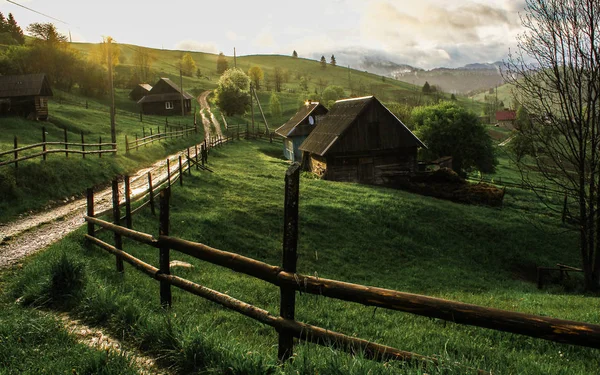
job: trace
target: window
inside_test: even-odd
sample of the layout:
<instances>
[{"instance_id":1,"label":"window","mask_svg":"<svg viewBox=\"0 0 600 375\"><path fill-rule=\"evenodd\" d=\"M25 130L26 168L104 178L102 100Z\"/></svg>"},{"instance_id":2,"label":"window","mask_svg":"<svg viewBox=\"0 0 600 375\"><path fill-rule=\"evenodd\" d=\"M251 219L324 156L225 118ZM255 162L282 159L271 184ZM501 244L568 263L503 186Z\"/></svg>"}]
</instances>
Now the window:
<instances>
[{"instance_id":1,"label":"window","mask_svg":"<svg viewBox=\"0 0 600 375\"><path fill-rule=\"evenodd\" d=\"M165 108L168 109L172 109L174 108L173 103L174 102L165 102Z\"/></svg>"}]
</instances>

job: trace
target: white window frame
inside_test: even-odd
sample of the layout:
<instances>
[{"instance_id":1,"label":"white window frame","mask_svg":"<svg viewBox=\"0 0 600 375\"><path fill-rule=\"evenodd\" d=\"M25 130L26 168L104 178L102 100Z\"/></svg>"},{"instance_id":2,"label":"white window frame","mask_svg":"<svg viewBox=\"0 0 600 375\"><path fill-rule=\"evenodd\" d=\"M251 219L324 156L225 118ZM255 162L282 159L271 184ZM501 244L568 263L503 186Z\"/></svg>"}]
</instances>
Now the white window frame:
<instances>
[{"instance_id":1,"label":"white window frame","mask_svg":"<svg viewBox=\"0 0 600 375\"><path fill-rule=\"evenodd\" d=\"M174 109L174 106L172 101L168 101L166 102L165 103L165 108L168 110Z\"/></svg>"}]
</instances>

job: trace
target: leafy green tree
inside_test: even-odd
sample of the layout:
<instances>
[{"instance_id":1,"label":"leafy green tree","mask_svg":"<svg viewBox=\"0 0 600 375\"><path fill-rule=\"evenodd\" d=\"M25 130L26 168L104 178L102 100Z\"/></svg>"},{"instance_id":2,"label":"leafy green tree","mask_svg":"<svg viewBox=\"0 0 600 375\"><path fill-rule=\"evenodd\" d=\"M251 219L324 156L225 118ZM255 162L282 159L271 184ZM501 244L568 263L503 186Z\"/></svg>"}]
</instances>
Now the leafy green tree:
<instances>
[{"instance_id":1,"label":"leafy green tree","mask_svg":"<svg viewBox=\"0 0 600 375\"><path fill-rule=\"evenodd\" d=\"M156 59L154 52L150 49L142 47L136 47L133 57L133 63L138 72L139 77L142 82L148 82L152 75L152 66Z\"/></svg>"},{"instance_id":2,"label":"leafy green tree","mask_svg":"<svg viewBox=\"0 0 600 375\"><path fill-rule=\"evenodd\" d=\"M217 58L217 70L216 68L217 74L223 74L227 69L228 71L228 62L223 52L220 52Z\"/></svg>"},{"instance_id":3,"label":"leafy green tree","mask_svg":"<svg viewBox=\"0 0 600 375\"><path fill-rule=\"evenodd\" d=\"M299 85L302 91L307 92L308 92L308 83L309 81L307 77L303 76L300 78L300 82Z\"/></svg>"},{"instance_id":4,"label":"leafy green tree","mask_svg":"<svg viewBox=\"0 0 600 375\"><path fill-rule=\"evenodd\" d=\"M331 107L336 101L345 97L345 93L343 87L339 86L332 85L325 88L321 95L321 100L327 107Z\"/></svg>"},{"instance_id":5,"label":"leafy green tree","mask_svg":"<svg viewBox=\"0 0 600 375\"><path fill-rule=\"evenodd\" d=\"M320 65L322 69L326 69L327 65L327 62L324 56L322 56L320 60Z\"/></svg>"},{"instance_id":6,"label":"leafy green tree","mask_svg":"<svg viewBox=\"0 0 600 375\"><path fill-rule=\"evenodd\" d=\"M336 66L337 64L336 59L334 55L332 55L331 58L330 63L332 66Z\"/></svg>"},{"instance_id":7,"label":"leafy green tree","mask_svg":"<svg viewBox=\"0 0 600 375\"><path fill-rule=\"evenodd\" d=\"M426 94L427 94L431 92L431 87L427 80L422 88L422 92Z\"/></svg>"},{"instance_id":8,"label":"leafy green tree","mask_svg":"<svg viewBox=\"0 0 600 375\"><path fill-rule=\"evenodd\" d=\"M194 60L190 53L185 53L179 62L179 64L182 74L189 77L192 77L197 68Z\"/></svg>"},{"instance_id":9,"label":"leafy green tree","mask_svg":"<svg viewBox=\"0 0 600 375\"><path fill-rule=\"evenodd\" d=\"M264 73L262 69L258 66L254 66L249 69L248 74L248 75L256 90L260 90L261 84L261 82L264 78Z\"/></svg>"},{"instance_id":10,"label":"leafy green tree","mask_svg":"<svg viewBox=\"0 0 600 375\"><path fill-rule=\"evenodd\" d=\"M514 153L517 163L521 162L526 155L535 155L534 145L532 139L527 136L533 131L531 120L527 111L523 106L519 106L516 113L515 130L513 137L509 144L510 148Z\"/></svg>"},{"instance_id":11,"label":"leafy green tree","mask_svg":"<svg viewBox=\"0 0 600 375\"><path fill-rule=\"evenodd\" d=\"M456 101L457 99L457 98L453 92L451 95L451 98L449 98L453 101Z\"/></svg>"},{"instance_id":12,"label":"leafy green tree","mask_svg":"<svg viewBox=\"0 0 600 375\"><path fill-rule=\"evenodd\" d=\"M196 78L200 79L201 77L202 79L202 73L200 68L197 68L196 73Z\"/></svg>"},{"instance_id":13,"label":"leafy green tree","mask_svg":"<svg viewBox=\"0 0 600 375\"><path fill-rule=\"evenodd\" d=\"M292 56L294 58L298 58L298 54L297 54L296 50L294 50Z\"/></svg>"},{"instance_id":14,"label":"leafy green tree","mask_svg":"<svg viewBox=\"0 0 600 375\"><path fill-rule=\"evenodd\" d=\"M493 173L498 162L495 156L491 137L476 115L452 102L443 102L436 105L424 107L418 107L414 109L411 116L417 136L429 147L425 152L432 158L437 158L448 155L453 157L453 168L457 173L461 174L474 168L486 173Z\"/></svg>"},{"instance_id":15,"label":"leafy green tree","mask_svg":"<svg viewBox=\"0 0 600 375\"><path fill-rule=\"evenodd\" d=\"M237 68L233 68L225 71L219 80L217 88L215 92L217 106L226 116L242 115L249 109L250 105L250 92L249 94L250 79L243 71Z\"/></svg>"},{"instance_id":16,"label":"leafy green tree","mask_svg":"<svg viewBox=\"0 0 600 375\"><path fill-rule=\"evenodd\" d=\"M283 69L279 67L275 67L273 76L275 89L276 92L281 92L285 79L285 75Z\"/></svg>"},{"instance_id":17,"label":"leafy green tree","mask_svg":"<svg viewBox=\"0 0 600 375\"><path fill-rule=\"evenodd\" d=\"M27 31L35 38L40 42L42 42L48 45L55 46L59 45L59 44L68 42L67 36L59 33L54 24L50 23L32 23L27 27Z\"/></svg>"},{"instance_id":18,"label":"leafy green tree","mask_svg":"<svg viewBox=\"0 0 600 375\"><path fill-rule=\"evenodd\" d=\"M279 98L277 94L276 93L272 93L270 99L270 108L271 116L275 118L279 118L281 115L281 106Z\"/></svg>"}]
</instances>

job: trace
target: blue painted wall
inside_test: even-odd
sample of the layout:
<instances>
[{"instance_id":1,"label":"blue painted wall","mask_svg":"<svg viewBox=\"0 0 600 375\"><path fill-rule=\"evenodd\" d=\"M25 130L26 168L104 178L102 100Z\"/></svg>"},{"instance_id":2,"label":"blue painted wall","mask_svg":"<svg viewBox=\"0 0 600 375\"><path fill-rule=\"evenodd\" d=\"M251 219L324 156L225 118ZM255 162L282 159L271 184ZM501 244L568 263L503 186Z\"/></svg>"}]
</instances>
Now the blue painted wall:
<instances>
[{"instance_id":1,"label":"blue painted wall","mask_svg":"<svg viewBox=\"0 0 600 375\"><path fill-rule=\"evenodd\" d=\"M299 149L299 145L300 146L308 136L299 136L297 137L292 137L284 139L283 148L283 153L285 158L293 162L296 161L301 163L302 157L302 153Z\"/></svg>"}]
</instances>

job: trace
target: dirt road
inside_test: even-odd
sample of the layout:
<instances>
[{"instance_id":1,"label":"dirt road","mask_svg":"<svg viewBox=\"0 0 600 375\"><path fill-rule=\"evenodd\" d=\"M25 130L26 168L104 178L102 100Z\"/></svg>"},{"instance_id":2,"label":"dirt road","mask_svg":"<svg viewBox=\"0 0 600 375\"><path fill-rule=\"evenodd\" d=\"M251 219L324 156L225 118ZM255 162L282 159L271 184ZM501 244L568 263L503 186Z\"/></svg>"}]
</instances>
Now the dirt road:
<instances>
[{"instance_id":1,"label":"dirt road","mask_svg":"<svg viewBox=\"0 0 600 375\"><path fill-rule=\"evenodd\" d=\"M84 223L83 217L86 212L86 199L73 199L71 202L36 214L29 215L12 222L0 225L0 268L5 268L15 264L21 259L43 249L53 243L58 241L74 231ZM166 177L166 158L157 162L148 168L141 169L131 177L131 192L133 196L147 188L147 173L152 172L152 181L157 181ZM112 192L110 187L95 193L95 212L101 212L112 207ZM120 196L124 198L123 184L120 184ZM169 159L177 158L182 152L169 156ZM191 157L195 156L195 149L191 147Z\"/></svg>"},{"instance_id":2,"label":"dirt road","mask_svg":"<svg viewBox=\"0 0 600 375\"><path fill-rule=\"evenodd\" d=\"M215 116L211 111L207 98L213 92L209 90L202 93L198 98L198 102L201 108L200 112L201 114L205 132L207 140L209 137L217 137L222 138L223 136L222 132L221 125ZM215 133L211 131L211 121L217 134L212 134ZM205 110L210 115L210 119L208 119L203 110Z\"/></svg>"}]
</instances>

